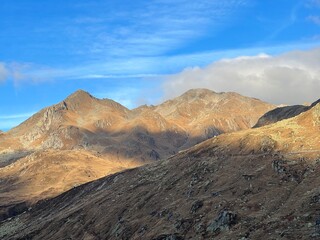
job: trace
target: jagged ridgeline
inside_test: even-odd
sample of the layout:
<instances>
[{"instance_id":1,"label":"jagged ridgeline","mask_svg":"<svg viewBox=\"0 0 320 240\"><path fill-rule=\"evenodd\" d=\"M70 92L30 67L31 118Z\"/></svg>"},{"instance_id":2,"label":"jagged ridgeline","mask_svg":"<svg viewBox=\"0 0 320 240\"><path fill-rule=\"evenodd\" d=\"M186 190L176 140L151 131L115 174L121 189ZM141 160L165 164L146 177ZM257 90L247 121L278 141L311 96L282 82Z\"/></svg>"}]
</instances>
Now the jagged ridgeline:
<instances>
[{"instance_id":1,"label":"jagged ridgeline","mask_svg":"<svg viewBox=\"0 0 320 240\"><path fill-rule=\"evenodd\" d=\"M78 239L153 239L157 240L168 239L318 239L320 235L320 217L319 213L320 191L319 187L320 181L320 103L305 112L295 117L262 127L220 135L181 152L165 160L112 175L75 188L53 199L39 203L25 213L0 224L0 237L4 239L59 239L63 238Z\"/></svg>"},{"instance_id":2,"label":"jagged ridgeline","mask_svg":"<svg viewBox=\"0 0 320 240\"><path fill-rule=\"evenodd\" d=\"M261 115L275 107L254 98L245 97L235 93L218 93L204 89L191 90L176 98L155 106L143 106L130 110L110 99L98 99L81 90L74 93L61 102L42 110L15 128L6 133L0 135L0 210L1 220L9 217L14 213L24 211L14 207L21 202L27 206L39 200L49 198L57 195L79 185L125 169L136 167L148 163L161 160L202 141L220 134L249 128L253 126Z\"/></svg>"}]
</instances>

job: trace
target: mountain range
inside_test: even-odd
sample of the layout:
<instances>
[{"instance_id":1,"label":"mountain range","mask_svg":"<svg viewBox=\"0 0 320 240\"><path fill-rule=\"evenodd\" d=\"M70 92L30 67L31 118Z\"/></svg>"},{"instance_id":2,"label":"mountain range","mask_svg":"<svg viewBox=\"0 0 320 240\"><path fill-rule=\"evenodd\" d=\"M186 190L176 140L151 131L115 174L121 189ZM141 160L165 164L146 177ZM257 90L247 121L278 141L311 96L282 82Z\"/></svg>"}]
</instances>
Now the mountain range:
<instances>
[{"instance_id":1,"label":"mountain range","mask_svg":"<svg viewBox=\"0 0 320 240\"><path fill-rule=\"evenodd\" d=\"M218 93L204 89L193 89L178 97L155 106L143 106L130 110L115 101L108 99L97 99L85 91L79 90L57 104L46 108L35 114L23 123L0 136L0 219L5 219L22 211L39 200L48 199L79 185L125 169L132 168L164 159L203 141L221 134L251 128L264 113L276 107L256 99L242 96L236 93Z\"/></svg>"},{"instance_id":2,"label":"mountain range","mask_svg":"<svg viewBox=\"0 0 320 240\"><path fill-rule=\"evenodd\" d=\"M319 184L320 180L320 104L316 102L305 111L294 117L260 127L248 129L255 124L253 120L248 120L249 115L243 114L246 118L231 122L219 120L225 124L209 126L220 131L211 135L218 135L186 149L182 147L207 137L205 130L199 131L196 127L201 125L187 119L188 113L194 111L195 116L203 124L210 124L213 116L217 116L219 111L211 109L214 114L208 113L201 116L200 110L204 108L198 105L207 94L201 95L204 91L195 90L187 93L178 98L155 107L142 107L131 111L137 113L147 111L155 112L175 124L178 130L193 126L186 140L177 145L179 152L168 158L136 168L123 171L76 187L54 198L40 201L21 214L0 223L0 238L7 239L152 239L156 240L191 239L314 239L320 238L320 214L319 210L320 196ZM251 100L233 93L221 102L237 110L235 115L229 109L226 115L234 119L249 108L245 108L253 101L261 106L259 100ZM17 134L29 120L8 134ZM245 106L238 103L239 99L245 99ZM274 106L262 104L271 110ZM187 110L178 111L183 105ZM171 105L179 106L170 110ZM213 93L214 96L226 95ZM189 110L189 106L198 106ZM67 145L58 146L62 149ZM257 114L258 109L252 111Z\"/></svg>"}]
</instances>

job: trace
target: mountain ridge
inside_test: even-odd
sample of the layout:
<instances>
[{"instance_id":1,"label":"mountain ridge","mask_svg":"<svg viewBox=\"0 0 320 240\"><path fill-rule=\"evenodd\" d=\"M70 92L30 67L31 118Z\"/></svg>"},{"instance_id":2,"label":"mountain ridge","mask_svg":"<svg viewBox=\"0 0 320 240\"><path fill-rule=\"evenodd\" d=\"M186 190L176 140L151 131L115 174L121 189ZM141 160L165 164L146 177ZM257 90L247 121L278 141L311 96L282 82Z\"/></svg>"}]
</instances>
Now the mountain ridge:
<instances>
[{"instance_id":1,"label":"mountain ridge","mask_svg":"<svg viewBox=\"0 0 320 240\"><path fill-rule=\"evenodd\" d=\"M259 127L277 122L286 119L294 117L302 113L307 111L318 104L320 101L320 99L307 106L302 105L298 105L279 107L274 109L264 114L253 127Z\"/></svg>"},{"instance_id":2,"label":"mountain ridge","mask_svg":"<svg viewBox=\"0 0 320 240\"><path fill-rule=\"evenodd\" d=\"M0 180L0 207L10 203L25 202L32 202L54 196L77 184L96 179L103 176L102 171L106 174L112 174L120 169L131 168L161 160L198 143L222 133L235 131L250 128L259 117L274 106L261 101L235 94L215 93L209 90L200 89L191 91L177 98L167 102L163 105L139 108L130 110L110 99L98 99L83 90L79 90L57 104L43 109L15 128L0 136L0 169L3 173ZM46 166L41 175L34 171L35 180L37 174L42 183L42 193L40 188L34 187L37 191L24 194L24 184L30 182L31 189L37 182L30 181L32 173L28 172L25 167L32 167L34 163L29 161L29 156L40 156L36 164ZM87 177L83 168L84 164L91 168L95 165L101 169L95 174L91 174L91 178ZM51 175L69 179L63 187L56 181L46 178ZM65 169L69 156L73 161L74 169L71 173ZM60 158L65 161L48 161L50 155L53 159ZM88 157L94 159L90 165L86 160ZM1 198L1 196L11 196L12 202L5 198ZM106 162L102 168L100 162L105 158ZM60 156L55 155L51 151L61 152ZM77 161L73 156L72 150L77 154ZM187 96L190 101L183 100ZM4 213L8 210L4 207Z\"/></svg>"},{"instance_id":3,"label":"mountain ridge","mask_svg":"<svg viewBox=\"0 0 320 240\"><path fill-rule=\"evenodd\" d=\"M3 239L20 238L41 239L45 238L54 239L64 237L94 239L208 239L212 238L227 239L308 239L317 239L320 234L318 230L318 214L320 171L318 160L320 156L320 103L298 116L259 128L224 134L205 141L173 156L166 160L115 174L74 188L48 201L40 202L27 212L0 224L0 234Z\"/></svg>"}]
</instances>

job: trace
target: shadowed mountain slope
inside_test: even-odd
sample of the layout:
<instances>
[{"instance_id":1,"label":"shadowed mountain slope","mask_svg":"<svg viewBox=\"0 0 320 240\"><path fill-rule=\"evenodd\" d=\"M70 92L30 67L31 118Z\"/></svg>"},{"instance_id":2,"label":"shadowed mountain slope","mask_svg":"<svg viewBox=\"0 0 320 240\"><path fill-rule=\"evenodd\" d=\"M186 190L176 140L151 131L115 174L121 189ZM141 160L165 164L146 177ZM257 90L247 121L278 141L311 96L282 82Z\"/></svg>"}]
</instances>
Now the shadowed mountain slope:
<instances>
[{"instance_id":1,"label":"shadowed mountain slope","mask_svg":"<svg viewBox=\"0 0 320 240\"><path fill-rule=\"evenodd\" d=\"M258 121L255 125L254 127L259 127L277 122L286 119L294 117L298 115L303 112L307 111L314 106L319 103L320 103L320 99L313 103L309 106L298 105L281 107L276 108L264 114Z\"/></svg>"},{"instance_id":2,"label":"shadowed mountain slope","mask_svg":"<svg viewBox=\"0 0 320 240\"><path fill-rule=\"evenodd\" d=\"M0 151L17 150L68 149L84 149L102 153L115 154L118 150L119 145L126 145L126 155L136 161L146 162L160 158L164 158L175 152L222 133L235 131L250 128L262 114L274 107L257 99L245 97L235 93L217 93L204 89L191 90L179 97L156 106L150 107L140 107L133 110L129 110L121 105L109 99L97 99L82 90L76 92L60 103L42 110L17 127L2 135L0 139ZM158 157L153 156L151 152L157 152ZM136 152L137 147L141 149L140 154Z\"/></svg>"},{"instance_id":3,"label":"shadowed mountain slope","mask_svg":"<svg viewBox=\"0 0 320 240\"><path fill-rule=\"evenodd\" d=\"M309 110L296 117L263 127L222 135L199 144L174 156L167 160L122 172L75 188L55 198L38 204L27 212L0 224L1 239L58 239L62 238L77 239L221 239L317 239L320 235L319 225L320 179L320 103Z\"/></svg>"},{"instance_id":4,"label":"shadowed mountain slope","mask_svg":"<svg viewBox=\"0 0 320 240\"><path fill-rule=\"evenodd\" d=\"M109 99L98 99L81 90L77 91L61 102L57 104L42 110L12 130L0 135L0 205L4 218L12 215L6 211L16 204L25 202L29 204L41 199L49 198L80 184L99 178L126 168L131 168L162 159L188 147L221 133L250 128L262 114L274 107L269 104L233 93L217 93L203 89L191 90L179 97L156 106L146 106L131 110ZM91 170L86 172L86 168Z\"/></svg>"}]
</instances>

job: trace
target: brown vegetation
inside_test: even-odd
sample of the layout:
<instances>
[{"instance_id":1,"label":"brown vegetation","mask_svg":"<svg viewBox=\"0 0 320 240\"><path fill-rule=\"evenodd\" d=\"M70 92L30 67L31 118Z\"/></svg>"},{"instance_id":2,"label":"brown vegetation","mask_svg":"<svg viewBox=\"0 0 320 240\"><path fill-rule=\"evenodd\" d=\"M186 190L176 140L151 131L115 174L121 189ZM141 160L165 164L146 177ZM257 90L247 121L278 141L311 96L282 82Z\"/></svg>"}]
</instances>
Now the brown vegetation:
<instances>
[{"instance_id":1,"label":"brown vegetation","mask_svg":"<svg viewBox=\"0 0 320 240\"><path fill-rule=\"evenodd\" d=\"M97 99L83 91L79 90L60 103L42 110L17 127L0 136L0 207L3 214L1 219L11 216L8 212L15 204L22 203L31 204L38 200L50 198L68 190L73 187L102 177L121 170L138 166L165 158L197 143L224 132L228 132L250 128L262 114L271 109L272 105L233 93L217 93L203 89L196 89L188 92L177 98L156 106L144 106L131 110L109 99Z\"/></svg>"},{"instance_id":2,"label":"brown vegetation","mask_svg":"<svg viewBox=\"0 0 320 240\"><path fill-rule=\"evenodd\" d=\"M1 223L0 232L3 239L31 238L36 239L57 239L61 238L80 239L253 239L317 239L320 235L319 203L320 201L319 178L320 140L320 103L308 111L293 118L260 128L221 135L197 145L166 160L116 174L75 188L53 199L38 204L24 214Z\"/></svg>"}]
</instances>

